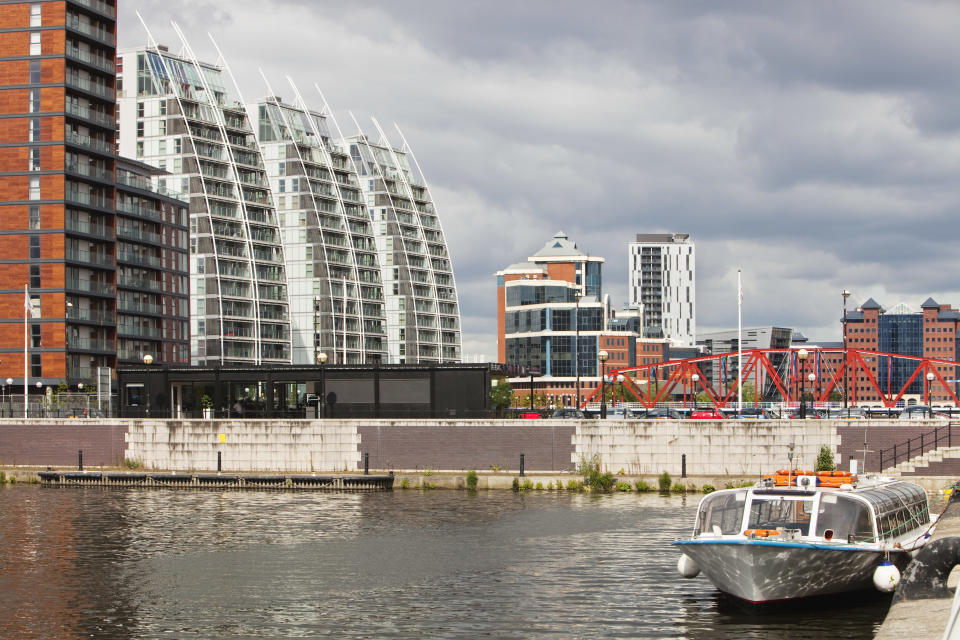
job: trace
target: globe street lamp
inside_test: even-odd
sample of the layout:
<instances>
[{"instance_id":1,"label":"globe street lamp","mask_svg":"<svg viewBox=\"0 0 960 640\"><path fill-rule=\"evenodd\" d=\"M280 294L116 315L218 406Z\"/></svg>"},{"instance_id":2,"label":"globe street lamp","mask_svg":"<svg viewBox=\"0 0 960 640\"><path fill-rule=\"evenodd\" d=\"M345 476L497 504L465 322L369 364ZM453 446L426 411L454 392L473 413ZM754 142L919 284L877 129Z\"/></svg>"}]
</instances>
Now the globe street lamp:
<instances>
[{"instance_id":1,"label":"globe street lamp","mask_svg":"<svg viewBox=\"0 0 960 640\"><path fill-rule=\"evenodd\" d=\"M807 377L810 383L811 390L811 394L813 394L814 384L816 380L816 375L811 372ZM811 412L815 409L814 405L815 395L813 400L811 402Z\"/></svg>"},{"instance_id":2,"label":"globe street lamp","mask_svg":"<svg viewBox=\"0 0 960 640\"><path fill-rule=\"evenodd\" d=\"M699 382L700 378L699 374L694 373L691 377L692 385L692 393L694 405L694 410L696 411L698 407L697 392L697 383Z\"/></svg>"},{"instance_id":3,"label":"globe street lamp","mask_svg":"<svg viewBox=\"0 0 960 640\"><path fill-rule=\"evenodd\" d=\"M930 387L935 377L932 372L928 372L925 377L927 382L925 392L926 390L926 402L928 410L928 419L932 419L932 408L930 400Z\"/></svg>"},{"instance_id":4,"label":"globe street lamp","mask_svg":"<svg viewBox=\"0 0 960 640\"><path fill-rule=\"evenodd\" d=\"M806 359L808 356L808 351L805 349L800 349L797 353L797 357L800 363L800 371L797 377L798 392L800 405L799 410L799 415L800 419L805 419L806 415L805 408L805 404L803 396L802 379Z\"/></svg>"},{"instance_id":5,"label":"globe street lamp","mask_svg":"<svg viewBox=\"0 0 960 640\"><path fill-rule=\"evenodd\" d=\"M148 374L146 381L146 417L149 418L150 414L150 407L151 403L150 392L150 375ZM152 365L154 361L154 357L150 354L145 354L142 359L143 363L148 366Z\"/></svg>"},{"instance_id":6,"label":"globe street lamp","mask_svg":"<svg viewBox=\"0 0 960 640\"><path fill-rule=\"evenodd\" d=\"M42 394L42 386L43 386L41 381L37 381L35 384L38 394ZM38 416L41 415L43 405L41 404L42 400L38 398Z\"/></svg>"},{"instance_id":7,"label":"globe street lamp","mask_svg":"<svg viewBox=\"0 0 960 640\"><path fill-rule=\"evenodd\" d=\"M6 384L7 386L11 386L11 396L7 396L7 401L8 405L12 405L12 385L14 381L13 378L9 377L6 380ZM11 417L12 415L12 407L7 407L11 409L10 412Z\"/></svg>"},{"instance_id":8,"label":"globe street lamp","mask_svg":"<svg viewBox=\"0 0 960 640\"><path fill-rule=\"evenodd\" d=\"M601 396L600 419L606 419L607 415L607 409L605 399L605 384L606 380L605 367L605 363L609 356L608 352L605 350L600 350L598 353L598 358L601 365Z\"/></svg>"},{"instance_id":9,"label":"globe street lamp","mask_svg":"<svg viewBox=\"0 0 960 640\"><path fill-rule=\"evenodd\" d=\"M317 361L320 366L321 376L321 386L319 402L321 415L320 413L321 418L325 417L325 402L326 404L325 391L324 366L328 358L327 354L324 352L319 352L316 357Z\"/></svg>"},{"instance_id":10,"label":"globe street lamp","mask_svg":"<svg viewBox=\"0 0 960 640\"><path fill-rule=\"evenodd\" d=\"M620 397L620 401L623 405L623 398L624 394L623 391L623 384L625 380L625 376L622 374L618 374L616 378L617 382L619 385Z\"/></svg>"}]
</instances>

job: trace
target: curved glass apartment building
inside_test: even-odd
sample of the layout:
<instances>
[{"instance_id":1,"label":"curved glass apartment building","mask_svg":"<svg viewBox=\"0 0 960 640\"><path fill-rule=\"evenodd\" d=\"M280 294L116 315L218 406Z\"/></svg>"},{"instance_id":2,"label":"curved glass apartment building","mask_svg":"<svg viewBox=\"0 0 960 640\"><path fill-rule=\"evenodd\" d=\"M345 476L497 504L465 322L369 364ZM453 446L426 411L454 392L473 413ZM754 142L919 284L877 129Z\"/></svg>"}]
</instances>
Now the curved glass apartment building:
<instances>
[{"instance_id":1,"label":"curved glass apartment building","mask_svg":"<svg viewBox=\"0 0 960 640\"><path fill-rule=\"evenodd\" d=\"M270 97L251 107L277 207L281 228L284 234L293 328L292 339L294 365L317 362L318 353L325 353L330 363L361 364L387 362L387 341L381 273L374 233L351 157L333 143L333 138L326 115L308 109L298 99L298 106L285 105L279 97Z\"/></svg>"},{"instance_id":2,"label":"curved glass apartment building","mask_svg":"<svg viewBox=\"0 0 960 640\"><path fill-rule=\"evenodd\" d=\"M355 164L374 228L382 273L386 304L388 354L391 363L430 362L458 362L461 357L461 336L459 306L452 266L444 234L427 185L407 145L396 149L380 131L380 142L374 144L366 136L360 135L345 140Z\"/></svg>"},{"instance_id":3,"label":"curved glass apartment building","mask_svg":"<svg viewBox=\"0 0 960 640\"><path fill-rule=\"evenodd\" d=\"M176 174L170 187L189 196L190 212L191 358L194 364L251 364L291 362L290 322L284 248L262 156L244 105L228 100L222 69L186 56L174 55L161 46L122 52L118 57L118 79L123 91L119 99L121 153Z\"/></svg>"}]
</instances>

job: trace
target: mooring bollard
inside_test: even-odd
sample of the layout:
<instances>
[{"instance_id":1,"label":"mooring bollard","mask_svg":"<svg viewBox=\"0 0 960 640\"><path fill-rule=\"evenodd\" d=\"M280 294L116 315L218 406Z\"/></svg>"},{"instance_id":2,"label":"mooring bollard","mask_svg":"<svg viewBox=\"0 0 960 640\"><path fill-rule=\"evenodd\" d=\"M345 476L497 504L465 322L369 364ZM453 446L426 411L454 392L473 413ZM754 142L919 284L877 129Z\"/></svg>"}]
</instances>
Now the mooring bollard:
<instances>
[{"instance_id":1,"label":"mooring bollard","mask_svg":"<svg viewBox=\"0 0 960 640\"><path fill-rule=\"evenodd\" d=\"M218 450L217 455L217 471L221 473L222 467L222 452Z\"/></svg>"},{"instance_id":2,"label":"mooring bollard","mask_svg":"<svg viewBox=\"0 0 960 640\"><path fill-rule=\"evenodd\" d=\"M525 474L525 456L522 452L520 455L520 465L519 476L523 477Z\"/></svg>"},{"instance_id":3,"label":"mooring bollard","mask_svg":"<svg viewBox=\"0 0 960 640\"><path fill-rule=\"evenodd\" d=\"M365 451L364 456L364 475L369 475L369 453Z\"/></svg>"},{"instance_id":4,"label":"mooring bollard","mask_svg":"<svg viewBox=\"0 0 960 640\"><path fill-rule=\"evenodd\" d=\"M83 471L83 454L82 449L78 451L78 469L79 471Z\"/></svg>"},{"instance_id":5,"label":"mooring bollard","mask_svg":"<svg viewBox=\"0 0 960 640\"><path fill-rule=\"evenodd\" d=\"M685 478L687 477L686 466L686 454L682 454L681 471L681 478Z\"/></svg>"}]
</instances>

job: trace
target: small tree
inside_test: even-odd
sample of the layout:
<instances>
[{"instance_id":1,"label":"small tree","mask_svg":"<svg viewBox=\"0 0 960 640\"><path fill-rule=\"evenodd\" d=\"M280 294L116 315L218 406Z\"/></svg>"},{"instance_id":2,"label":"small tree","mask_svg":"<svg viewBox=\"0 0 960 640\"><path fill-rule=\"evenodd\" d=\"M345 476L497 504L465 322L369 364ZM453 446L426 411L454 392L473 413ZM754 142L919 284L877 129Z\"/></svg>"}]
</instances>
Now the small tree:
<instances>
[{"instance_id":1,"label":"small tree","mask_svg":"<svg viewBox=\"0 0 960 640\"><path fill-rule=\"evenodd\" d=\"M492 406L499 416L504 410L510 407L514 399L514 395L512 387L505 377L500 376L494 379L496 383L491 389L490 395Z\"/></svg>"},{"instance_id":2,"label":"small tree","mask_svg":"<svg viewBox=\"0 0 960 640\"><path fill-rule=\"evenodd\" d=\"M828 445L822 445L816 461L816 471L832 471L835 469L834 458L832 450Z\"/></svg>"}]
</instances>

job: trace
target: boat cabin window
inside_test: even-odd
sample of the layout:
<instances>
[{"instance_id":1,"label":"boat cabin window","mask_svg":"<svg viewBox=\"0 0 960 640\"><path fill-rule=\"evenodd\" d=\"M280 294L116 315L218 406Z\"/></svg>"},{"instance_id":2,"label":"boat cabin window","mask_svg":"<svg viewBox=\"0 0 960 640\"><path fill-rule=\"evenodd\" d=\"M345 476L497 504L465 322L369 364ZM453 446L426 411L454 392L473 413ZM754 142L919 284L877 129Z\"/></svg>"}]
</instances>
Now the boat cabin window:
<instances>
[{"instance_id":1,"label":"boat cabin window","mask_svg":"<svg viewBox=\"0 0 960 640\"><path fill-rule=\"evenodd\" d=\"M705 497L701 503L698 518L698 524L696 535L709 534L716 534L718 529L720 534L731 535L739 533L746 502L746 491L738 491L736 492L719 492Z\"/></svg>"},{"instance_id":2,"label":"boat cabin window","mask_svg":"<svg viewBox=\"0 0 960 640\"><path fill-rule=\"evenodd\" d=\"M747 529L766 529L770 530L779 529L798 529L803 536L808 534L813 502L812 497L801 499L783 496L760 496L754 495L750 508L750 515Z\"/></svg>"},{"instance_id":3,"label":"boat cabin window","mask_svg":"<svg viewBox=\"0 0 960 640\"><path fill-rule=\"evenodd\" d=\"M872 539L875 535L870 511L868 505L849 497L830 493L825 493L821 495L815 534L822 538L827 530L832 531L831 539L841 541L847 541L851 535L857 540L865 540Z\"/></svg>"}]
</instances>

